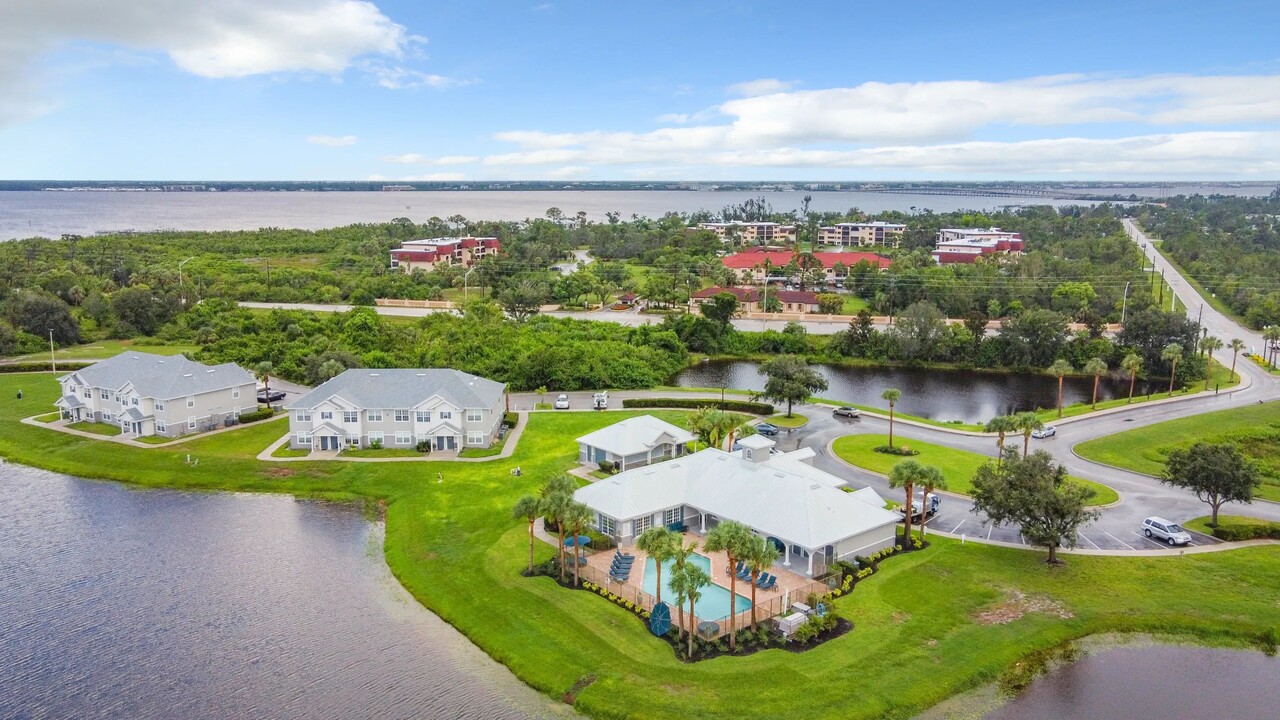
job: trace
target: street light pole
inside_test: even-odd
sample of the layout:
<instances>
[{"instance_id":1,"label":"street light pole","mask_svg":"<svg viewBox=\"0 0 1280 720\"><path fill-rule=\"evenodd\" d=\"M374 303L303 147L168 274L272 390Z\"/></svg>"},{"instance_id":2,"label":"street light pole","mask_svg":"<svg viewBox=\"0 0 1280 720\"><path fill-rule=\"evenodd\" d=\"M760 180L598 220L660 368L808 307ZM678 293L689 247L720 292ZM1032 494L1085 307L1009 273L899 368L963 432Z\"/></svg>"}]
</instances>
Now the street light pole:
<instances>
[{"instance_id":1,"label":"street light pole","mask_svg":"<svg viewBox=\"0 0 1280 720\"><path fill-rule=\"evenodd\" d=\"M1123 325L1125 321L1126 312L1127 308L1127 298L1129 293L1130 287L1130 282L1126 282L1126 287L1124 295L1122 302L1122 313L1121 324Z\"/></svg>"}]
</instances>

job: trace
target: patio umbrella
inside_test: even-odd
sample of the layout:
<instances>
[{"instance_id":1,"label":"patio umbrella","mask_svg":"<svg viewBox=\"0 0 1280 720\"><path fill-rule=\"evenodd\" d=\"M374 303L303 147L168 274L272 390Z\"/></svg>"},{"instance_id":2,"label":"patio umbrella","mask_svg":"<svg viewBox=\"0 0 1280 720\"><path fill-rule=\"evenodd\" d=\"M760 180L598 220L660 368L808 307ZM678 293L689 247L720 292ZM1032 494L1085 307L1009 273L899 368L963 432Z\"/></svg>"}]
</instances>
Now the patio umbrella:
<instances>
[{"instance_id":1,"label":"patio umbrella","mask_svg":"<svg viewBox=\"0 0 1280 720\"><path fill-rule=\"evenodd\" d=\"M575 537L569 537L564 541L565 547L584 546L590 543L591 539L589 536L583 535L579 535Z\"/></svg>"}]
</instances>

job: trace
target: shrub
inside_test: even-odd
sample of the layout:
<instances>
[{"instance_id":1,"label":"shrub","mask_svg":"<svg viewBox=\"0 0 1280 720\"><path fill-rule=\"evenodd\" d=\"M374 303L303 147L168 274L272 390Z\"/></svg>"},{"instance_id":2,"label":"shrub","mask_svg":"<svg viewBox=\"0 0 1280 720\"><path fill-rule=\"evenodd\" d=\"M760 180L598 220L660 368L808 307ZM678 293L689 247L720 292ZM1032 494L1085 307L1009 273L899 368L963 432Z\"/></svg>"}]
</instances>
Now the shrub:
<instances>
[{"instance_id":1,"label":"shrub","mask_svg":"<svg viewBox=\"0 0 1280 720\"><path fill-rule=\"evenodd\" d=\"M429 454L431 451L431 442L428 440L421 440L416 444L415 448L417 452L424 454Z\"/></svg>"},{"instance_id":2,"label":"shrub","mask_svg":"<svg viewBox=\"0 0 1280 720\"><path fill-rule=\"evenodd\" d=\"M898 456L908 457L921 454L918 450L914 450L905 445L895 447L886 445L873 448L874 452Z\"/></svg>"},{"instance_id":3,"label":"shrub","mask_svg":"<svg viewBox=\"0 0 1280 720\"><path fill-rule=\"evenodd\" d=\"M22 363L17 363L0 365L0 373L34 372L49 371L50 365L48 362L26 362ZM92 363L58 362L58 372L79 370L87 367Z\"/></svg>"},{"instance_id":4,"label":"shrub","mask_svg":"<svg viewBox=\"0 0 1280 720\"><path fill-rule=\"evenodd\" d=\"M612 461L606 460L601 460L598 464L601 471L609 474L613 474L616 469L615 465Z\"/></svg>"},{"instance_id":5,"label":"shrub","mask_svg":"<svg viewBox=\"0 0 1280 720\"><path fill-rule=\"evenodd\" d=\"M518 413L512 412L506 412L503 416L503 423L509 427L515 427L518 423Z\"/></svg>"},{"instance_id":6,"label":"shrub","mask_svg":"<svg viewBox=\"0 0 1280 720\"><path fill-rule=\"evenodd\" d=\"M722 401L708 398L631 398L622 400L624 409L641 408L662 408L695 409L706 407L711 407L722 410L742 412L758 415L773 415L775 410L773 404L736 400L726 400Z\"/></svg>"},{"instance_id":7,"label":"shrub","mask_svg":"<svg viewBox=\"0 0 1280 720\"><path fill-rule=\"evenodd\" d=\"M1220 523L1218 527L1213 528L1213 534L1216 538L1226 541L1238 541L1269 538L1274 539L1280 539L1280 523Z\"/></svg>"},{"instance_id":8,"label":"shrub","mask_svg":"<svg viewBox=\"0 0 1280 720\"><path fill-rule=\"evenodd\" d=\"M383 448L383 441L375 439L370 441L368 447L372 450L379 450Z\"/></svg>"},{"instance_id":9,"label":"shrub","mask_svg":"<svg viewBox=\"0 0 1280 720\"><path fill-rule=\"evenodd\" d=\"M274 410L269 408L265 409L242 413L238 419L240 423L250 423L273 417L275 414Z\"/></svg>"}]
</instances>

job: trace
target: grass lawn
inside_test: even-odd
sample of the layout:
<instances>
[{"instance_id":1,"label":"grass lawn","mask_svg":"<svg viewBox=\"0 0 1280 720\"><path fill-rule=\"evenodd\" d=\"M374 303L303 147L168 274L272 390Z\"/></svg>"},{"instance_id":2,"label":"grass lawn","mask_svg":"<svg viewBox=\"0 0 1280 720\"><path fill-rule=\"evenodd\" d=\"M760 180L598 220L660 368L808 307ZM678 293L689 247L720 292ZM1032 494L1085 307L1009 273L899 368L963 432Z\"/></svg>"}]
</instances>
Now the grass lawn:
<instances>
[{"instance_id":1,"label":"grass lawn","mask_svg":"<svg viewBox=\"0 0 1280 720\"><path fill-rule=\"evenodd\" d=\"M339 454L343 457L356 458L394 458L417 457L424 457L428 454L418 452L415 448L390 448L385 447L378 449L367 448L361 449L345 449Z\"/></svg>"},{"instance_id":2,"label":"grass lawn","mask_svg":"<svg viewBox=\"0 0 1280 720\"><path fill-rule=\"evenodd\" d=\"M626 611L588 593L565 591L547 579L521 577L528 551L526 522L511 518L510 508L521 495L536 493L544 474L574 466L579 452L572 438L640 412L678 421L675 411L535 414L511 460L526 470L519 478L492 463L432 463L444 482L422 482L421 466L410 463L258 462L254 456L280 437L280 426L262 423L151 450L80 438L16 422L57 398L53 376L23 377L29 399L14 400L15 379L0 377L0 455L58 472L156 487L287 493L327 499L385 502L387 562L399 580L422 603L535 688L556 699L581 681L575 708L596 718L906 718L956 693L990 682L1030 653L1099 632L1156 632L1219 645L1256 647L1262 632L1280 627L1274 589L1280 582L1280 547L1270 546L1169 558L1068 556L1066 566L1047 568L1042 553L934 538L930 550L890 559L879 573L833 605L856 625L851 633L803 654L774 650L686 665ZM1024 593L1028 602L1056 602L1059 613L1030 612L1007 624L985 624L978 613L1000 606L1020 606L1013 593ZM551 557L551 546L536 545L538 561ZM187 452L201 460L196 466L182 462Z\"/></svg>"},{"instance_id":3,"label":"grass lawn","mask_svg":"<svg viewBox=\"0 0 1280 720\"><path fill-rule=\"evenodd\" d=\"M1170 450L1187 447L1197 441L1213 443L1230 441L1239 444L1244 452L1258 464L1262 481L1257 497L1280 502L1280 401L1263 404L1255 404L1159 423L1088 441L1075 446L1074 452L1087 459L1155 476L1163 473L1165 460Z\"/></svg>"},{"instance_id":4,"label":"grass lawn","mask_svg":"<svg viewBox=\"0 0 1280 720\"><path fill-rule=\"evenodd\" d=\"M793 413L790 418L783 414L774 415L766 418L767 422L776 426L784 428L797 428L802 427L808 423L808 417L798 413Z\"/></svg>"},{"instance_id":5,"label":"grass lawn","mask_svg":"<svg viewBox=\"0 0 1280 720\"><path fill-rule=\"evenodd\" d=\"M843 306L839 314L848 315L856 315L859 311L869 308L869 303L864 299L856 295L851 294L843 295Z\"/></svg>"},{"instance_id":6,"label":"grass lawn","mask_svg":"<svg viewBox=\"0 0 1280 720\"><path fill-rule=\"evenodd\" d=\"M56 358L60 361L99 359L111 357L127 350L134 350L161 355L174 355L198 350L200 346L183 344L167 345L157 344L145 338L136 339L109 340L73 346L56 350ZM41 352L10 358L15 361L26 362L38 362L49 361L49 352Z\"/></svg>"},{"instance_id":7,"label":"grass lawn","mask_svg":"<svg viewBox=\"0 0 1280 720\"><path fill-rule=\"evenodd\" d=\"M1232 376L1230 369L1214 360L1211 364L1208 389L1228 390L1239 384L1239 376ZM1150 395L1135 395L1131 404L1126 397L1097 403L1097 409L1102 410L1129 405L1135 405L1152 400L1159 400L1171 397L1166 391ZM1078 403L1064 407L1062 417L1071 417L1086 414L1094 410L1089 403ZM1206 390L1203 379L1183 388L1175 389L1172 397L1181 397ZM1038 417L1048 425L1059 418L1056 409L1037 410Z\"/></svg>"},{"instance_id":8,"label":"grass lawn","mask_svg":"<svg viewBox=\"0 0 1280 720\"><path fill-rule=\"evenodd\" d=\"M968 495L972 492L972 477L983 463L993 459L996 447L993 439L991 457L963 450L954 449L918 440L903 439L898 445L906 445L921 454L910 457L921 463L938 467L948 480L948 491ZM878 473L887 475L894 465L907 458L883 453L874 452L874 448L888 444L888 436L876 434L859 434L840 437L833 444L833 450L837 456L849 463ZM1092 488L1097 492L1090 505L1104 505L1117 501L1119 497L1116 491L1104 485L1077 478L1070 478L1074 481ZM1022 436L1006 438L1007 445L1022 445Z\"/></svg>"},{"instance_id":9,"label":"grass lawn","mask_svg":"<svg viewBox=\"0 0 1280 720\"><path fill-rule=\"evenodd\" d=\"M302 448L295 449L288 446L288 444L284 444L272 452L271 457L283 458L304 457L310 454L311 450Z\"/></svg>"},{"instance_id":10,"label":"grass lawn","mask_svg":"<svg viewBox=\"0 0 1280 720\"><path fill-rule=\"evenodd\" d=\"M47 423L57 422L61 417L61 412L54 412L34 417L33 419L38 422Z\"/></svg>"},{"instance_id":11,"label":"grass lawn","mask_svg":"<svg viewBox=\"0 0 1280 720\"><path fill-rule=\"evenodd\" d=\"M161 444L173 441L175 439L162 436L154 435L144 436L135 438L136 441L147 444Z\"/></svg>"},{"instance_id":12,"label":"grass lawn","mask_svg":"<svg viewBox=\"0 0 1280 720\"><path fill-rule=\"evenodd\" d=\"M1269 521L1242 516L1219 514L1219 525L1232 525L1265 526L1271 524ZM1209 524L1211 520L1211 515L1204 515L1180 524L1186 529L1212 536L1213 529Z\"/></svg>"},{"instance_id":13,"label":"grass lawn","mask_svg":"<svg viewBox=\"0 0 1280 720\"><path fill-rule=\"evenodd\" d=\"M71 423L66 426L67 428L102 436L118 436L122 432L119 426L110 424L80 421L82 422Z\"/></svg>"},{"instance_id":14,"label":"grass lawn","mask_svg":"<svg viewBox=\"0 0 1280 720\"><path fill-rule=\"evenodd\" d=\"M476 458L491 457L499 455L503 450L504 446L514 429L508 428L502 439L488 448L465 448L459 451L459 457L468 458Z\"/></svg>"}]
</instances>

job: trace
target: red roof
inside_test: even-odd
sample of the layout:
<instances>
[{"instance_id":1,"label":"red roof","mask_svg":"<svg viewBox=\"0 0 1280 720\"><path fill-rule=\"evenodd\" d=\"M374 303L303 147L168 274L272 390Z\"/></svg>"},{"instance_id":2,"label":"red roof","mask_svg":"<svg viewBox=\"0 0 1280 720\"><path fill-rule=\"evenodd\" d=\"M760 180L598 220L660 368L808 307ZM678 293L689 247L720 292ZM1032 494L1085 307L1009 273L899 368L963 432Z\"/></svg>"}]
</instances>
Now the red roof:
<instances>
[{"instance_id":1,"label":"red roof","mask_svg":"<svg viewBox=\"0 0 1280 720\"><path fill-rule=\"evenodd\" d=\"M794 254L790 251L775 251L754 250L737 253L723 258L723 264L727 267L735 269L750 269L763 264L766 259L775 267L784 267L790 262ZM878 254L866 252L817 252L812 254L829 270L837 263L843 263L846 267L850 267L864 260L882 269L889 267L891 260Z\"/></svg>"},{"instance_id":2,"label":"red roof","mask_svg":"<svg viewBox=\"0 0 1280 720\"><path fill-rule=\"evenodd\" d=\"M733 295L741 302L758 302L760 298L760 291L753 288L732 287L728 288L718 287L711 287L699 291L693 294L693 299L707 299L712 298L721 293L729 293ZM811 305L817 305L817 298L815 293L807 291L798 291L778 290L769 292L769 297L775 297L782 303L797 303Z\"/></svg>"},{"instance_id":3,"label":"red roof","mask_svg":"<svg viewBox=\"0 0 1280 720\"><path fill-rule=\"evenodd\" d=\"M632 301L636 299L636 294L632 292L626 292L618 297L618 300L625 302Z\"/></svg>"}]
</instances>

